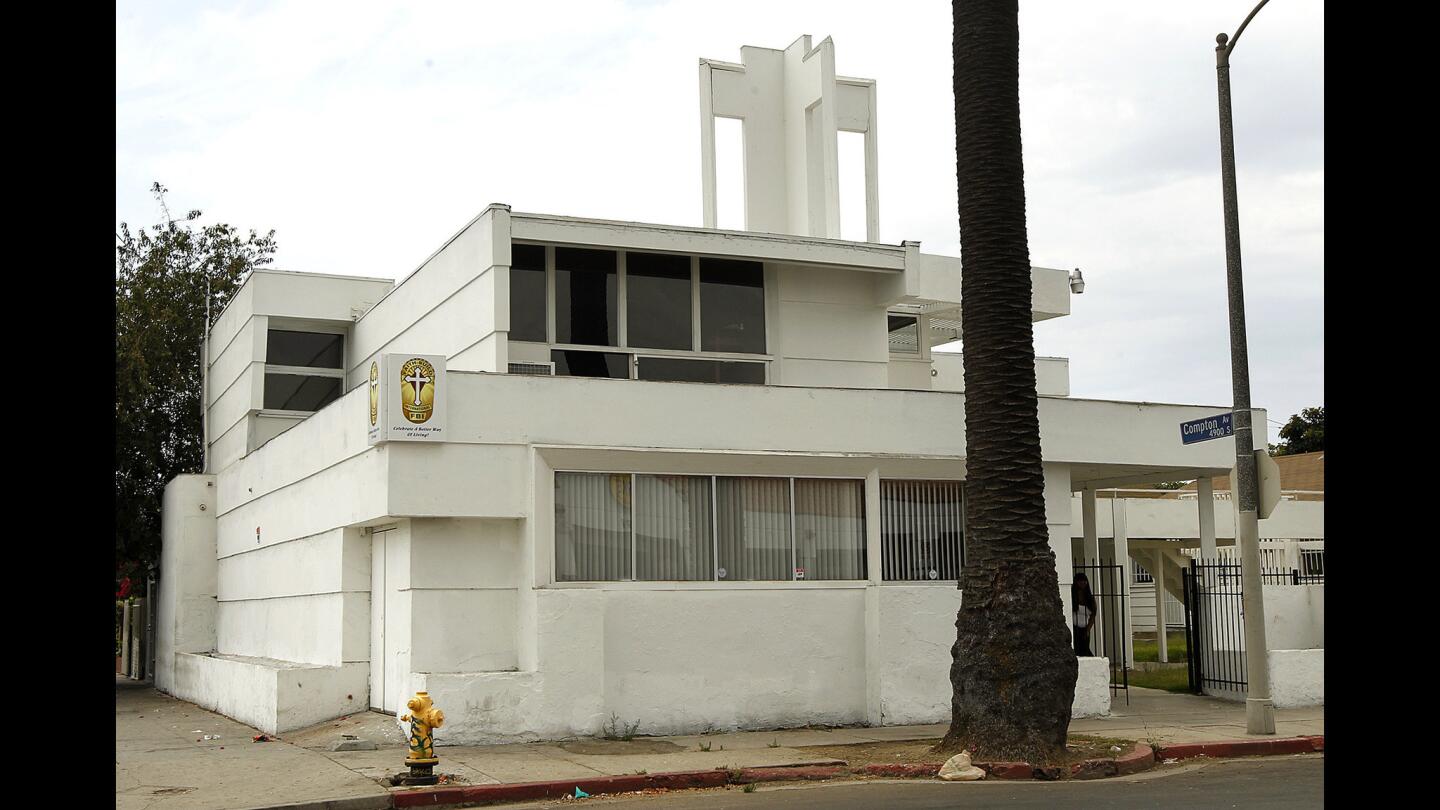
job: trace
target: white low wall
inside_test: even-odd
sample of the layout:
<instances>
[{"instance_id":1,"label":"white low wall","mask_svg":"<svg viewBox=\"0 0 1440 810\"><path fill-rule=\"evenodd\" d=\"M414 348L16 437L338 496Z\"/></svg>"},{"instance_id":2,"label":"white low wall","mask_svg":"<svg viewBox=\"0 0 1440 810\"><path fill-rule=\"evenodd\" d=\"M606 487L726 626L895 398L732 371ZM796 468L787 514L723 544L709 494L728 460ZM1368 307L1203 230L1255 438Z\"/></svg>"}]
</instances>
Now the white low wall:
<instances>
[{"instance_id":1,"label":"white low wall","mask_svg":"<svg viewBox=\"0 0 1440 810\"><path fill-rule=\"evenodd\" d=\"M1324 648L1324 584L1316 585L1268 585L1263 588L1266 618L1266 643L1271 651L1310 650Z\"/></svg>"},{"instance_id":2,"label":"white low wall","mask_svg":"<svg viewBox=\"0 0 1440 810\"><path fill-rule=\"evenodd\" d=\"M1301 650L1271 650L1269 654L1272 703L1277 708L1324 706L1324 649L1306 649Z\"/></svg>"},{"instance_id":3,"label":"white low wall","mask_svg":"<svg viewBox=\"0 0 1440 810\"><path fill-rule=\"evenodd\" d=\"M709 729L757 729L811 725L891 725L947 722L951 714L949 672L959 591L944 586L816 587L779 585L741 589L554 588L537 591L539 672L412 673L411 688L427 690L448 716L436 739L446 746L590 736L614 713L646 735L696 733ZM1107 715L1110 705L1108 660L1087 657L1081 660L1073 717ZM874 649L879 655L867 656L867 632L876 632Z\"/></svg>"},{"instance_id":4,"label":"white low wall","mask_svg":"<svg viewBox=\"0 0 1440 810\"><path fill-rule=\"evenodd\" d=\"M1080 657L1078 659L1079 668L1074 699L1072 705L1072 719L1106 716L1110 713L1111 701L1109 659L1104 657Z\"/></svg>"},{"instance_id":5,"label":"white low wall","mask_svg":"<svg viewBox=\"0 0 1440 810\"><path fill-rule=\"evenodd\" d=\"M335 667L304 665L268 659L186 653L177 653L175 659L174 696L233 718L269 734L275 734L311 725L332 718L365 710L368 696L368 666L363 662Z\"/></svg>"},{"instance_id":6,"label":"white low wall","mask_svg":"<svg viewBox=\"0 0 1440 810\"><path fill-rule=\"evenodd\" d=\"M916 585L887 585L871 589L867 597L874 606L874 616L869 618L875 629L876 659L872 674L878 715L869 718L870 722L880 725L900 725L941 722L949 718L951 710L950 666L952 661L950 650L956 639L956 620L961 600L959 590L953 587Z\"/></svg>"}]
</instances>

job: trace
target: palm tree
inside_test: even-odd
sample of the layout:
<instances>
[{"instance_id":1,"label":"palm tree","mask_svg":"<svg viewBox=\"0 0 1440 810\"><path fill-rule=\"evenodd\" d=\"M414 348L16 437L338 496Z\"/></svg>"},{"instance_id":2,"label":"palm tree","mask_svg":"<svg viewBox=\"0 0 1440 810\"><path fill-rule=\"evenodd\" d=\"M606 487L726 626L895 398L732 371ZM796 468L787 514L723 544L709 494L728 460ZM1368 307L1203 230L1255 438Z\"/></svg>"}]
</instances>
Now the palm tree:
<instances>
[{"instance_id":1,"label":"palm tree","mask_svg":"<svg viewBox=\"0 0 1440 810\"><path fill-rule=\"evenodd\" d=\"M1026 228L1018 89L1018 0L953 0L957 165L962 262L962 336L965 359L965 424L967 451L966 565L960 585L963 595L952 654L952 722L941 747L947 750L972 749L985 758L1046 762L1065 749L1077 670L1059 594L1056 562L1046 526L1031 319L1031 280Z\"/></svg>"}]
</instances>

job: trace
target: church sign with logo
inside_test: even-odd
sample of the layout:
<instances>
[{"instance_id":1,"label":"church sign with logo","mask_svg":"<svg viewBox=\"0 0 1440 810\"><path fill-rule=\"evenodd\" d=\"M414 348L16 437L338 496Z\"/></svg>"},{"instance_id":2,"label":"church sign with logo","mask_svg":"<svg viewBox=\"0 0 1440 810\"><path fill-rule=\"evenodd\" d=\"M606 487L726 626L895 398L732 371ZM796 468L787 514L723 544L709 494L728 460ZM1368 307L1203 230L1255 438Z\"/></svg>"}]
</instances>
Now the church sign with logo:
<instances>
[{"instance_id":1,"label":"church sign with logo","mask_svg":"<svg viewBox=\"0 0 1440 810\"><path fill-rule=\"evenodd\" d=\"M370 445L390 441L443 441L446 422L446 399L448 391L445 370L445 357L440 355L386 354L371 362L367 383L369 387L368 418L368 441Z\"/></svg>"}]
</instances>

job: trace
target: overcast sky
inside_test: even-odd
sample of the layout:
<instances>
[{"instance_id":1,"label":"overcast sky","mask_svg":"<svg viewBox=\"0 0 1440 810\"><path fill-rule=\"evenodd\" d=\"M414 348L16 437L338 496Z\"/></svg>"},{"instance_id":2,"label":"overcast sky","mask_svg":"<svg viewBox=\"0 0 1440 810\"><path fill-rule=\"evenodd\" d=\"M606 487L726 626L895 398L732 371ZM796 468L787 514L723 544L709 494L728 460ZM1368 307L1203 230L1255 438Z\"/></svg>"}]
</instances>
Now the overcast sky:
<instances>
[{"instance_id":1,"label":"overcast sky","mask_svg":"<svg viewBox=\"0 0 1440 810\"><path fill-rule=\"evenodd\" d=\"M958 255L949 3L894 0L882 3L656 0L560 2L118 2L116 20L116 219L137 227L161 217L147 189L157 179L169 188L171 211L202 209L207 220L278 232L278 268L401 278L492 201L521 211L687 225L701 224L697 58L739 61L740 45L783 48L802 34L835 40L838 74L878 80L881 242L920 241L925 252ZM1238 27L1254 0L1188 2L1022 0L1020 78L1030 253L1034 265L1083 269L1088 289L1072 301L1072 316L1035 325L1037 354L1069 357L1073 396L1224 405L1230 390L1213 35ZM1315 0L1277 0L1257 14L1231 58L1253 400L1270 411L1270 439L1289 414L1323 402L1323 4Z\"/></svg>"}]
</instances>

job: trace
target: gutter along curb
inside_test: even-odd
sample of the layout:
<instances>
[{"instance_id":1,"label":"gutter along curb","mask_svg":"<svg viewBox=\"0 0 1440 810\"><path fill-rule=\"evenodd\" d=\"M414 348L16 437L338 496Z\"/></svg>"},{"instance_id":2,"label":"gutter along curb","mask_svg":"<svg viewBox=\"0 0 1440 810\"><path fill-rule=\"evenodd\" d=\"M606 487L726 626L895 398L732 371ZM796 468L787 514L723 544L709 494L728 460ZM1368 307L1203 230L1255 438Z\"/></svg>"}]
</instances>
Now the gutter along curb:
<instances>
[{"instance_id":1,"label":"gutter along curb","mask_svg":"<svg viewBox=\"0 0 1440 810\"><path fill-rule=\"evenodd\" d=\"M669 791L779 781L845 779L852 776L867 777L934 779L942 763L881 763L853 767L843 764L800 763L796 765L683 771L652 774L634 774L533 782L426 788L393 792L390 796L352 800L354 805L344 800L276 806L268 810L383 810L403 808L493 804L573 797L576 788L593 796L646 791ZM1089 759L1064 768L1057 766L1038 767L1022 762L976 762L992 780L1083 780L1129 775L1145 771L1165 760L1201 757L1236 757L1324 752L1324 734L1281 739L1224 741L1168 745L1155 749L1141 742L1129 753L1113 759Z\"/></svg>"}]
</instances>

